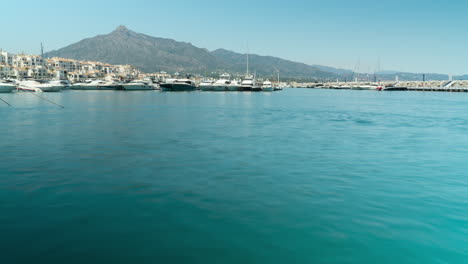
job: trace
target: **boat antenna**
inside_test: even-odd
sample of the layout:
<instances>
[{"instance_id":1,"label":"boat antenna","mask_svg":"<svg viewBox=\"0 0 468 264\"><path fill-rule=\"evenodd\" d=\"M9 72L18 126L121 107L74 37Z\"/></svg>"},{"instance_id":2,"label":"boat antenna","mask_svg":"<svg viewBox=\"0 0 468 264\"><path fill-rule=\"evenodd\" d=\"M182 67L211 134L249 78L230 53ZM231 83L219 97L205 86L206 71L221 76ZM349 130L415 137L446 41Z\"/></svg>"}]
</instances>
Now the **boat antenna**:
<instances>
[{"instance_id":1,"label":"boat antenna","mask_svg":"<svg viewBox=\"0 0 468 264\"><path fill-rule=\"evenodd\" d=\"M41 58L45 57L44 56L44 51L43 44L41 41Z\"/></svg>"}]
</instances>

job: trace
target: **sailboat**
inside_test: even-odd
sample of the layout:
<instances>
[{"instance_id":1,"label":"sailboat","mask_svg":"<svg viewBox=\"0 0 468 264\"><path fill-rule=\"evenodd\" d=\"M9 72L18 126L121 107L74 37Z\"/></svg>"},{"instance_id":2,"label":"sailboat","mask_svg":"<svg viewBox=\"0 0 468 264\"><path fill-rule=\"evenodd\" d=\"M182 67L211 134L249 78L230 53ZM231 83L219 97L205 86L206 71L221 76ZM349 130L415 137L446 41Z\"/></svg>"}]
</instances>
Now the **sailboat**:
<instances>
[{"instance_id":1,"label":"sailboat","mask_svg":"<svg viewBox=\"0 0 468 264\"><path fill-rule=\"evenodd\" d=\"M241 83L239 87L239 91L252 91L255 85L255 80L254 76L249 73L249 55L247 52L246 57L246 75L244 79Z\"/></svg>"}]
</instances>

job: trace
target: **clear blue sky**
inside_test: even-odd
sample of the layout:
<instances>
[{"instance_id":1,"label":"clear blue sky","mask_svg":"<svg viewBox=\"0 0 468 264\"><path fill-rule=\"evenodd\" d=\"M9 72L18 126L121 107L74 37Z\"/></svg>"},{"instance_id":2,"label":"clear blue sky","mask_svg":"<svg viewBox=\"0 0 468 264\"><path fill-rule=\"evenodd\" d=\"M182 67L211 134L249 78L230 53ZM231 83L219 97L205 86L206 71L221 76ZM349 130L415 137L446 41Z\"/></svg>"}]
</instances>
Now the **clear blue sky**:
<instances>
[{"instance_id":1,"label":"clear blue sky","mask_svg":"<svg viewBox=\"0 0 468 264\"><path fill-rule=\"evenodd\" d=\"M353 69L359 59L361 72L373 72L380 58L381 70L395 70L417 72L434 72L452 74L468 73L468 18L468 2L456 0L449 1L371 0L283 1L246 0L230 1L199 0L143 1L100 0L96 1L11 1L2 5L0 19L0 48L13 52L39 53L40 41L44 42L46 50L57 49L85 38L108 33L121 24L132 30L154 36L171 38L192 43L197 46L209 49L224 48L245 53L248 42L250 52L263 55L272 55L300 62Z\"/></svg>"}]
</instances>

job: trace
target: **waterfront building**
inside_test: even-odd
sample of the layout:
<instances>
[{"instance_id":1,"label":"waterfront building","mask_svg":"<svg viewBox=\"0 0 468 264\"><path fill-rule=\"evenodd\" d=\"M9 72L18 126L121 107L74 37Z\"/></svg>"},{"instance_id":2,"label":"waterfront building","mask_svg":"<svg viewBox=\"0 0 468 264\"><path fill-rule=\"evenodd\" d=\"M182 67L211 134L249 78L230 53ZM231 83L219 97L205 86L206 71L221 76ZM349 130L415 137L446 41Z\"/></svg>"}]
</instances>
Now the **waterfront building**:
<instances>
[{"instance_id":1,"label":"waterfront building","mask_svg":"<svg viewBox=\"0 0 468 264\"><path fill-rule=\"evenodd\" d=\"M0 65L0 77L3 78L7 77L12 76L12 70L13 70L11 66L4 65Z\"/></svg>"},{"instance_id":2,"label":"waterfront building","mask_svg":"<svg viewBox=\"0 0 468 264\"><path fill-rule=\"evenodd\" d=\"M66 71L64 72L71 72L76 71L81 69L81 63L78 61L70 59L67 59L54 57L54 58L49 59L47 60L48 66L54 69Z\"/></svg>"},{"instance_id":3,"label":"waterfront building","mask_svg":"<svg viewBox=\"0 0 468 264\"><path fill-rule=\"evenodd\" d=\"M9 76L21 79L26 77L35 78L47 78L68 79L72 81L81 81L87 79L105 78L110 79L133 80L140 76L141 72L132 65L113 65L100 62L86 61L81 61L70 59L54 57L46 59L41 56L22 54L15 55L4 51L0 51L0 77L4 78Z\"/></svg>"},{"instance_id":4,"label":"waterfront building","mask_svg":"<svg viewBox=\"0 0 468 264\"><path fill-rule=\"evenodd\" d=\"M36 66L38 67L33 67L28 69L28 74L27 72L28 77L36 78L40 79L44 79L49 78L51 77L48 69L47 69L43 66Z\"/></svg>"},{"instance_id":5,"label":"waterfront building","mask_svg":"<svg viewBox=\"0 0 468 264\"><path fill-rule=\"evenodd\" d=\"M10 53L3 51L1 51L0 54L0 63L3 63L7 65L13 65L13 61L14 55Z\"/></svg>"}]
</instances>

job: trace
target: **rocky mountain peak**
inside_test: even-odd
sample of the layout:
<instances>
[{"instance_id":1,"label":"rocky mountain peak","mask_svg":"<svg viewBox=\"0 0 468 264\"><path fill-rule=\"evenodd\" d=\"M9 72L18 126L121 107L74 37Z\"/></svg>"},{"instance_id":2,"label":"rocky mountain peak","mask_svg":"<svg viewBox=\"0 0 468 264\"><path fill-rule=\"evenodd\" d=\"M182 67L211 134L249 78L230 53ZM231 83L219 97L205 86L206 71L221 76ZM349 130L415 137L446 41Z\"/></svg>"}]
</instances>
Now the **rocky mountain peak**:
<instances>
[{"instance_id":1,"label":"rocky mountain peak","mask_svg":"<svg viewBox=\"0 0 468 264\"><path fill-rule=\"evenodd\" d=\"M122 25L118 26L114 31L115 32L128 32L130 31L126 26Z\"/></svg>"}]
</instances>

